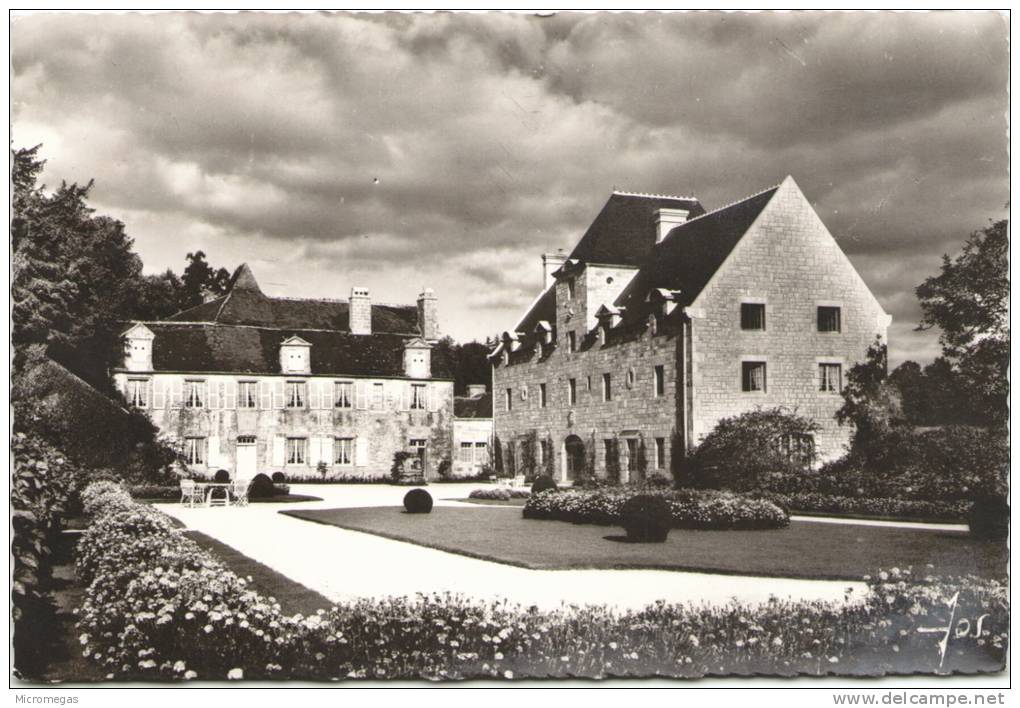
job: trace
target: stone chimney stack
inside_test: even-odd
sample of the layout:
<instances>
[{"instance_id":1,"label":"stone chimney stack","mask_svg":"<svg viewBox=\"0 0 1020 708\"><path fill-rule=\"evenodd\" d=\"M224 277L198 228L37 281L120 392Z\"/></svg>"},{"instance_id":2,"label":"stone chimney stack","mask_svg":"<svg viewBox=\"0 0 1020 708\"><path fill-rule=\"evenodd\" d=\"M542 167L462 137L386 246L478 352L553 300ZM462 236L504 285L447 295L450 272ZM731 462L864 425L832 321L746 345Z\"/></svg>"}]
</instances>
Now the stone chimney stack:
<instances>
[{"instance_id":1,"label":"stone chimney stack","mask_svg":"<svg viewBox=\"0 0 1020 708\"><path fill-rule=\"evenodd\" d=\"M677 226L686 222L690 211L679 209L660 208L656 217L657 229L656 243L661 242L671 230Z\"/></svg>"},{"instance_id":2,"label":"stone chimney stack","mask_svg":"<svg viewBox=\"0 0 1020 708\"><path fill-rule=\"evenodd\" d=\"M427 341L437 341L440 337L438 318L438 313L437 298L431 288L426 288L419 296L417 301L418 313L418 323L421 336Z\"/></svg>"},{"instance_id":3,"label":"stone chimney stack","mask_svg":"<svg viewBox=\"0 0 1020 708\"><path fill-rule=\"evenodd\" d=\"M372 333L371 299L368 288L352 287L349 303L349 329L352 334L361 335L367 335Z\"/></svg>"},{"instance_id":4,"label":"stone chimney stack","mask_svg":"<svg viewBox=\"0 0 1020 708\"><path fill-rule=\"evenodd\" d=\"M467 393L469 397L474 398L484 396L486 391L486 384L469 384L467 387Z\"/></svg>"},{"instance_id":5,"label":"stone chimney stack","mask_svg":"<svg viewBox=\"0 0 1020 708\"><path fill-rule=\"evenodd\" d=\"M543 274L543 292L554 282L553 273L563 265L567 257L563 250L559 249L556 253L548 253L542 255Z\"/></svg>"}]
</instances>

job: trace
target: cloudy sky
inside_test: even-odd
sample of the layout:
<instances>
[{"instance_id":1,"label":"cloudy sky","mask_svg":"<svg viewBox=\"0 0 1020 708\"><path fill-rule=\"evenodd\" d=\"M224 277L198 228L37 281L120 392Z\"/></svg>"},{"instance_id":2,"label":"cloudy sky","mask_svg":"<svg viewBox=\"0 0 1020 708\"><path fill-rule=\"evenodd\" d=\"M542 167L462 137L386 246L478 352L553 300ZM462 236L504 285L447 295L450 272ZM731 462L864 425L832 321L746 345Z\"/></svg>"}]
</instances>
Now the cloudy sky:
<instances>
[{"instance_id":1,"label":"cloudy sky","mask_svg":"<svg viewBox=\"0 0 1020 708\"><path fill-rule=\"evenodd\" d=\"M913 333L919 314L913 290L970 232L1005 214L1008 200L1006 126L1008 65L1007 22L996 14L561 14L557 16L388 14L178 15L37 15L15 18L11 30L13 145L43 144L47 184L96 178L92 201L99 211L124 221L149 272L183 267L185 252L202 248L216 266L249 262L267 293L294 296L347 297L352 285L368 286L378 302L412 302L423 285L438 291L443 330L462 340L479 339L512 325L541 287L540 253L574 245L614 187L630 191L696 195L709 210L793 176L893 318L892 358L927 361L938 351L934 335Z\"/></svg>"}]
</instances>

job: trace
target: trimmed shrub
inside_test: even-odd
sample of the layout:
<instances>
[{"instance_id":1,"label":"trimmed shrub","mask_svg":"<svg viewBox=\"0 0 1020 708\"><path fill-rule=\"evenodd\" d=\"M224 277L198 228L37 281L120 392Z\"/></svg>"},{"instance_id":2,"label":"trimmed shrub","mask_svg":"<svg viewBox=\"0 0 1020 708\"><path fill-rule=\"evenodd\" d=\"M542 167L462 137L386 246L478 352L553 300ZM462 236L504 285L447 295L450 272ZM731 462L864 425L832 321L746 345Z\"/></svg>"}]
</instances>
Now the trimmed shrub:
<instances>
[{"instance_id":1,"label":"trimmed shrub","mask_svg":"<svg viewBox=\"0 0 1020 708\"><path fill-rule=\"evenodd\" d=\"M224 469L219 469L214 473L213 481L217 483L226 483L231 481L230 473Z\"/></svg>"},{"instance_id":2,"label":"trimmed shrub","mask_svg":"<svg viewBox=\"0 0 1020 708\"><path fill-rule=\"evenodd\" d=\"M782 494L770 492L755 492L752 496L772 503L784 509L786 513L813 513L858 516L871 516L889 518L906 518L922 520L947 520L958 521L965 518L970 507L970 502L950 503L906 500L886 498L853 497L809 492Z\"/></svg>"},{"instance_id":3,"label":"trimmed shrub","mask_svg":"<svg viewBox=\"0 0 1020 708\"><path fill-rule=\"evenodd\" d=\"M498 487L497 488L475 489L469 493L469 498L476 499L507 501L511 499L528 499L531 493L528 489Z\"/></svg>"},{"instance_id":4,"label":"trimmed shrub","mask_svg":"<svg viewBox=\"0 0 1020 708\"><path fill-rule=\"evenodd\" d=\"M252 499L267 498L273 496L277 492L270 477L263 473L258 473L252 480L248 489L248 497Z\"/></svg>"},{"instance_id":5,"label":"trimmed shrub","mask_svg":"<svg viewBox=\"0 0 1020 708\"><path fill-rule=\"evenodd\" d=\"M274 471L271 476L271 481L274 483L283 483L286 481L286 477L282 471Z\"/></svg>"},{"instance_id":6,"label":"trimmed shrub","mask_svg":"<svg viewBox=\"0 0 1020 708\"><path fill-rule=\"evenodd\" d=\"M416 514L426 514L430 513L433 507L433 500L430 494L424 489L413 489L404 496L403 503L407 513Z\"/></svg>"},{"instance_id":7,"label":"trimmed shrub","mask_svg":"<svg viewBox=\"0 0 1020 708\"><path fill-rule=\"evenodd\" d=\"M968 523L972 535L979 538L995 541L1001 541L1007 539L1009 534L1010 510L1006 499L997 495L989 495L976 498L973 502L968 517Z\"/></svg>"},{"instance_id":8,"label":"trimmed shrub","mask_svg":"<svg viewBox=\"0 0 1020 708\"><path fill-rule=\"evenodd\" d=\"M543 492L550 491L554 491L558 490L558 487L554 480L550 477L544 475L537 478L531 486L531 495L536 495Z\"/></svg>"},{"instance_id":9,"label":"trimmed shrub","mask_svg":"<svg viewBox=\"0 0 1020 708\"><path fill-rule=\"evenodd\" d=\"M672 513L668 504L661 496L645 495L637 495L627 500L620 509L621 523L627 534L628 541L636 542L665 542L667 538L672 522Z\"/></svg>"}]
</instances>

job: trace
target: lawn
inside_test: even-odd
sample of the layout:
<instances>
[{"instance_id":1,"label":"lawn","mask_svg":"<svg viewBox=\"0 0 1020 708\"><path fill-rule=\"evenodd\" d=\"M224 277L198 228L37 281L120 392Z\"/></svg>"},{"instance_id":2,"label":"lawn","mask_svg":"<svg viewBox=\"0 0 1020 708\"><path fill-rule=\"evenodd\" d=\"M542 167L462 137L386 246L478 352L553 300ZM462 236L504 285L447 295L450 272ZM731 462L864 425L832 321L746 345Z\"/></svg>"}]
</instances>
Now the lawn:
<instances>
[{"instance_id":1,"label":"lawn","mask_svg":"<svg viewBox=\"0 0 1020 708\"><path fill-rule=\"evenodd\" d=\"M920 573L930 562L939 574L970 574L998 578L1005 577L1008 555L1006 545L973 540L967 532L941 531L795 521L786 529L746 531L716 531L672 530L665 544L629 544L620 528L523 519L520 509L480 505L476 508L436 507L429 515L411 515L396 507L280 511L293 517L501 563L535 569L596 569L641 568L797 578L855 580L884 568L913 566Z\"/></svg>"}]
</instances>

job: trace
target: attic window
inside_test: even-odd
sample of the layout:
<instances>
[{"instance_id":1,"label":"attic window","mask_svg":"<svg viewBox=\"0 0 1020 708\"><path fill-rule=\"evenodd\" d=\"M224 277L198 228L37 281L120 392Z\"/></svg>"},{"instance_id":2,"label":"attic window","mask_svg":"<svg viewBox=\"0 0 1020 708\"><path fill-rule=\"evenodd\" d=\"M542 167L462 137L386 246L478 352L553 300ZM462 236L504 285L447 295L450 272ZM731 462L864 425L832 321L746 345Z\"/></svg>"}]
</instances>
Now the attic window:
<instances>
[{"instance_id":1,"label":"attic window","mask_svg":"<svg viewBox=\"0 0 1020 708\"><path fill-rule=\"evenodd\" d=\"M766 316L764 303L741 303L741 330L764 331L766 328Z\"/></svg>"}]
</instances>

